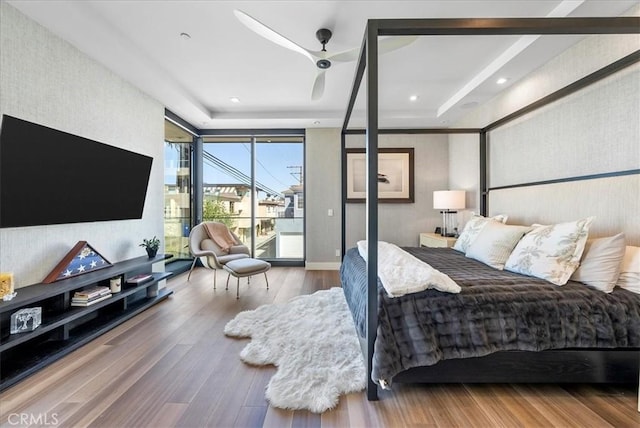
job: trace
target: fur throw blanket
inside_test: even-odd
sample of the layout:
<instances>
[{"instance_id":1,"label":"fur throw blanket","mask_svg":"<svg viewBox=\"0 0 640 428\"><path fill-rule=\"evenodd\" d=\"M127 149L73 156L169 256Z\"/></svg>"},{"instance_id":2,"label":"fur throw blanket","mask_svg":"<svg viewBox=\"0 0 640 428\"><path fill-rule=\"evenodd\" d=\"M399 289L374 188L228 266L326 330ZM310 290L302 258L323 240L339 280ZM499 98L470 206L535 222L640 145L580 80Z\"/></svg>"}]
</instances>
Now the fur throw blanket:
<instances>
[{"instance_id":1,"label":"fur throw blanket","mask_svg":"<svg viewBox=\"0 0 640 428\"><path fill-rule=\"evenodd\" d=\"M411 293L422 291L431 288L444 292L453 293L459 293L461 289L451 278L393 244L378 240L378 276L389 297L396 297ZM362 240L357 243L359 253L363 259L367 261L367 241Z\"/></svg>"}]
</instances>

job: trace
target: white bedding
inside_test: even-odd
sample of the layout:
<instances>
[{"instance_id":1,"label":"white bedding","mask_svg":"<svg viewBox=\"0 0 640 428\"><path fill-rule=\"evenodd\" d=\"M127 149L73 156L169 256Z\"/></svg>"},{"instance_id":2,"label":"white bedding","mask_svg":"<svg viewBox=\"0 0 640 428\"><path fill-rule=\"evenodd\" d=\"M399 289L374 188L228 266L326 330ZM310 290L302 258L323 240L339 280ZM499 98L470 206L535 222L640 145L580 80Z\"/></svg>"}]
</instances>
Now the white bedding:
<instances>
[{"instance_id":1,"label":"white bedding","mask_svg":"<svg viewBox=\"0 0 640 428\"><path fill-rule=\"evenodd\" d=\"M393 244L378 240L378 276L389 297L397 297L431 288L444 292L459 293L461 289L451 278ZM359 253L363 259L367 261L367 241L357 241Z\"/></svg>"}]
</instances>

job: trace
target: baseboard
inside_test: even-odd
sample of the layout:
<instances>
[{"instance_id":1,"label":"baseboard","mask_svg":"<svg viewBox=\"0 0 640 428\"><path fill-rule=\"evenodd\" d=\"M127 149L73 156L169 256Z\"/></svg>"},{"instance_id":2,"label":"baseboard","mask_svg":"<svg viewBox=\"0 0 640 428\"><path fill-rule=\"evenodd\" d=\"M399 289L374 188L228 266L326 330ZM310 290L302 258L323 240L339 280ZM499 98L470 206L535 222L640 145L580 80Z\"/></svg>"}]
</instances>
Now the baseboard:
<instances>
[{"instance_id":1,"label":"baseboard","mask_svg":"<svg viewBox=\"0 0 640 428\"><path fill-rule=\"evenodd\" d=\"M342 263L338 262L306 262L305 265L305 269L308 270L339 270Z\"/></svg>"}]
</instances>

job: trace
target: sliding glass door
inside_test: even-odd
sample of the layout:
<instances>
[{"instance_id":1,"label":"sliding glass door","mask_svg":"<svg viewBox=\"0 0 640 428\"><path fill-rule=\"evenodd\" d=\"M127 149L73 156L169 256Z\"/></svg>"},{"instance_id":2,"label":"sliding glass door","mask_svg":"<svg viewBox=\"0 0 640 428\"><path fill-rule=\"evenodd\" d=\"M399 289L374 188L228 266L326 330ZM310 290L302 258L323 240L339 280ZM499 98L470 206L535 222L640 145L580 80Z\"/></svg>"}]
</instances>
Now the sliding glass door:
<instances>
[{"instance_id":1,"label":"sliding glass door","mask_svg":"<svg viewBox=\"0 0 640 428\"><path fill-rule=\"evenodd\" d=\"M202 190L203 210L202 217L203 221L216 221L224 223L239 237L244 244L251 248L252 244L251 216L253 199L251 192L251 140L242 136L241 138L204 138L203 149L203 179Z\"/></svg>"},{"instance_id":2,"label":"sliding glass door","mask_svg":"<svg viewBox=\"0 0 640 428\"><path fill-rule=\"evenodd\" d=\"M304 137L250 136L203 136L203 220L223 221L251 249L254 257L270 260L304 260Z\"/></svg>"},{"instance_id":3,"label":"sliding glass door","mask_svg":"<svg viewBox=\"0 0 640 428\"><path fill-rule=\"evenodd\" d=\"M191 164L191 155L193 139L193 135L169 121L165 120L164 181L164 215L165 253L173 255L171 261L191 258L188 247L188 236L191 226L192 201L191 192L192 173Z\"/></svg>"},{"instance_id":4,"label":"sliding glass door","mask_svg":"<svg viewBox=\"0 0 640 428\"><path fill-rule=\"evenodd\" d=\"M304 172L303 168L304 148L298 137L271 139L263 137L256 139L256 181L278 191L269 190L259 197L256 216L256 255L270 259L304 259Z\"/></svg>"}]
</instances>

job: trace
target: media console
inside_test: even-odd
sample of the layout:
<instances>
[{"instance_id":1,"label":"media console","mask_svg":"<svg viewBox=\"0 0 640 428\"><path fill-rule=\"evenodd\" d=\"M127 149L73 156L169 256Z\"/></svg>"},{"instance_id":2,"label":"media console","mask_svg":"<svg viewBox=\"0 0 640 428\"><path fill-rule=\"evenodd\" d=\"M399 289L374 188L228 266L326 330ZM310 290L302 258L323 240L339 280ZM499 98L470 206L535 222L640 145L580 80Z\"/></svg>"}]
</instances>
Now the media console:
<instances>
[{"instance_id":1,"label":"media console","mask_svg":"<svg viewBox=\"0 0 640 428\"><path fill-rule=\"evenodd\" d=\"M79 276L48 284L36 284L17 289L17 296L10 301L0 301L0 392L40 369L48 365L141 312L167 298L174 291L165 289L158 289L158 282L172 275L172 272L152 272L152 264L163 261L165 256L160 254L152 259L145 256L131 259L116 263L109 267ZM122 277L121 291L106 299L86 307L71 306L71 301L75 292L96 285L109 287L109 280L118 276ZM32 331L10 334L11 315L22 308L42 307L41 325ZM152 273L152 278L140 284L127 284L127 279L143 273Z\"/></svg>"}]
</instances>

